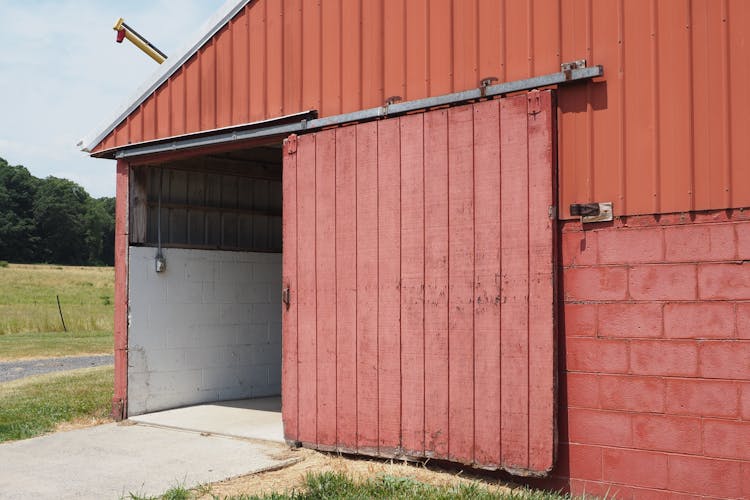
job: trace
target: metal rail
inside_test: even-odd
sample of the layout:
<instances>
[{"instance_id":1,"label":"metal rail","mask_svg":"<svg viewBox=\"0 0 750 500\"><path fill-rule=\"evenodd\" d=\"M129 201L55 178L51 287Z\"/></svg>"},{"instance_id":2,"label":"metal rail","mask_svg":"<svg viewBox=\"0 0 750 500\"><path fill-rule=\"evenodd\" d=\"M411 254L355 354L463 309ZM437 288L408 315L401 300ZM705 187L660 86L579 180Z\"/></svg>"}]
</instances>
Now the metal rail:
<instances>
[{"instance_id":1,"label":"metal rail","mask_svg":"<svg viewBox=\"0 0 750 500\"><path fill-rule=\"evenodd\" d=\"M486 85L476 89L399 103L389 103L384 106L322 118L314 118L318 112L310 111L276 119L168 139L138 144L101 152L93 156L122 159L168 152L183 151L189 149L292 134L312 131L352 123L385 118L422 110L459 104L464 102L538 88L577 82L603 76L604 72L603 66L597 66L568 69L556 73L493 85ZM294 117L303 117L298 121L290 122Z\"/></svg>"}]
</instances>

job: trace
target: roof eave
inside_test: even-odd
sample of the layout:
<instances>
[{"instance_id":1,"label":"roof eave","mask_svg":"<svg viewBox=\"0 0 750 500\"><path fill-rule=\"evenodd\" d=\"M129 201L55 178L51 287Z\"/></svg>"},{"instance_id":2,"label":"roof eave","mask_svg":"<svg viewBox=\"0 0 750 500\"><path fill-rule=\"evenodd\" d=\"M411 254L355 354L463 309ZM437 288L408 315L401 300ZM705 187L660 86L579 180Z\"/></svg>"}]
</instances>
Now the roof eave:
<instances>
[{"instance_id":1,"label":"roof eave","mask_svg":"<svg viewBox=\"0 0 750 500\"><path fill-rule=\"evenodd\" d=\"M97 146L120 124L196 53L207 42L252 0L227 0L203 26L199 31L195 41L187 46L181 51L179 56L167 59L158 69L138 90L116 114L103 125L98 127L92 132L80 140L77 145L83 152L92 153ZM103 157L96 153L91 156Z\"/></svg>"}]
</instances>

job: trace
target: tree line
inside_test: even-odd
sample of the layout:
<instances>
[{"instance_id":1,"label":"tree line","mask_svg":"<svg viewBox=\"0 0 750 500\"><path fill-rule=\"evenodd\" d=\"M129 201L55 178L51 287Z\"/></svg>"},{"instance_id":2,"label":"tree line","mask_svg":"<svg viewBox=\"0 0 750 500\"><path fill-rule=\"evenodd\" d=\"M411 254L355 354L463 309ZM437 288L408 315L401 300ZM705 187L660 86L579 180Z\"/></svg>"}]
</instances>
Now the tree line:
<instances>
[{"instance_id":1,"label":"tree line","mask_svg":"<svg viewBox=\"0 0 750 500\"><path fill-rule=\"evenodd\" d=\"M115 199L110 197L92 198L83 187L70 180L51 176L41 179L34 176L22 165L13 166L0 157L0 260L19 263L48 263L78 265L114 265L114 215Z\"/></svg>"}]
</instances>

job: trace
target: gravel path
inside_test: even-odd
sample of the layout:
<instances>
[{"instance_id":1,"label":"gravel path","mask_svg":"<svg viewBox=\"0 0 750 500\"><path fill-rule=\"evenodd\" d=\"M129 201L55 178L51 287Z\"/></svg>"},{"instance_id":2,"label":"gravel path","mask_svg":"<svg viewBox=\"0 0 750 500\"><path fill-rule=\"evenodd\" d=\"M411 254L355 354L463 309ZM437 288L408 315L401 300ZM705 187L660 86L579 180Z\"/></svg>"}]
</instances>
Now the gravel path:
<instances>
[{"instance_id":1,"label":"gravel path","mask_svg":"<svg viewBox=\"0 0 750 500\"><path fill-rule=\"evenodd\" d=\"M14 380L26 377L54 372L73 370L83 368L108 365L113 365L113 355L96 355L94 356L81 356L14 361L4 362L0 362L0 383Z\"/></svg>"}]
</instances>

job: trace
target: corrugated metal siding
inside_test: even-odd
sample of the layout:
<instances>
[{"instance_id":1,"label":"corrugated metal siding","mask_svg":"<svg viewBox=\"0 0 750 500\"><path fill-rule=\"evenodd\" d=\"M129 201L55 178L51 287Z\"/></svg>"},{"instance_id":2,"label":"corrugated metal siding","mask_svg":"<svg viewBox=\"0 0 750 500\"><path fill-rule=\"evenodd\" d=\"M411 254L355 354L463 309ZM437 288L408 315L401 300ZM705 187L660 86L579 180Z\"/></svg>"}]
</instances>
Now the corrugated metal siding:
<instances>
[{"instance_id":1,"label":"corrugated metal siding","mask_svg":"<svg viewBox=\"0 0 750 500\"><path fill-rule=\"evenodd\" d=\"M134 241L132 231L130 241L148 245L154 245L160 242L167 247L237 250L259 252L281 252L282 200L281 179L272 177L256 178L245 176L182 170L171 168L149 166L134 174L135 179L142 177L144 181L146 226L143 241ZM160 226L162 231L161 237L157 232ZM131 210L131 217L137 211ZM161 225L158 220L161 211ZM131 228L136 225L131 220Z\"/></svg>"},{"instance_id":2,"label":"corrugated metal siding","mask_svg":"<svg viewBox=\"0 0 750 500\"><path fill-rule=\"evenodd\" d=\"M286 144L283 169L284 235L283 285L291 290L289 307L283 309L282 389L285 437L310 447L383 456L429 457L515 471L545 472L553 468L555 440L554 321L555 224L547 210L554 203L553 98L549 90L292 137Z\"/></svg>"},{"instance_id":3,"label":"corrugated metal siding","mask_svg":"<svg viewBox=\"0 0 750 500\"><path fill-rule=\"evenodd\" d=\"M558 71L560 62L582 58L605 67L606 80L560 89L560 191L564 217L571 202L614 201L616 214L653 213L750 206L749 131L750 95L744 87L750 76L750 2L739 0L413 0L346 1L255 0L242 11L160 89L99 145L98 150L164 137L316 109L324 116L382 105L386 98L397 95L409 100L477 87L480 79L494 75L503 82Z\"/></svg>"}]
</instances>

